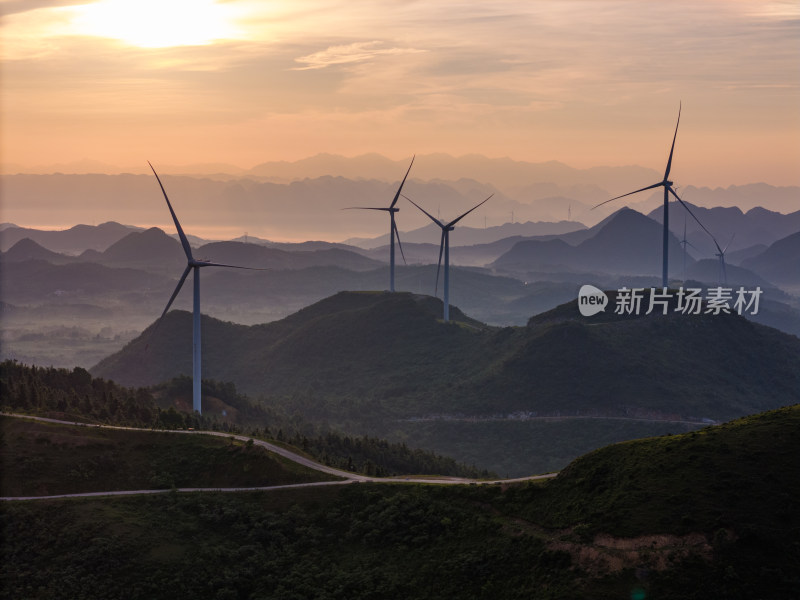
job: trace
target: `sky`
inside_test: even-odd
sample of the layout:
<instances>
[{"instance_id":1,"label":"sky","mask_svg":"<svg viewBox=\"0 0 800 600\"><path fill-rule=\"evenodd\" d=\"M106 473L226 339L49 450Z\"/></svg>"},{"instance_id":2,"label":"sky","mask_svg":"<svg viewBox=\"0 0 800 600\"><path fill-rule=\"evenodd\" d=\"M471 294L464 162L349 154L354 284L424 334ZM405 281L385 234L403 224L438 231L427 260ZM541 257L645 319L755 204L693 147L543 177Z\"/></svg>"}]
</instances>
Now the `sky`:
<instances>
[{"instance_id":1,"label":"sky","mask_svg":"<svg viewBox=\"0 0 800 600\"><path fill-rule=\"evenodd\" d=\"M247 169L267 160L295 160L324 152L352 156L375 151L396 160L425 153L476 154L537 162L556 160L575 167L637 165L663 170L681 103L682 111L674 168L686 185L711 186L764 182L776 185L800 185L800 2L773 0L500 0L488 2L389 0L332 1L328 0L104 0L80 3L68 0L0 0L1 163L26 168L92 159L126 168L158 164L226 163Z\"/></svg>"}]
</instances>

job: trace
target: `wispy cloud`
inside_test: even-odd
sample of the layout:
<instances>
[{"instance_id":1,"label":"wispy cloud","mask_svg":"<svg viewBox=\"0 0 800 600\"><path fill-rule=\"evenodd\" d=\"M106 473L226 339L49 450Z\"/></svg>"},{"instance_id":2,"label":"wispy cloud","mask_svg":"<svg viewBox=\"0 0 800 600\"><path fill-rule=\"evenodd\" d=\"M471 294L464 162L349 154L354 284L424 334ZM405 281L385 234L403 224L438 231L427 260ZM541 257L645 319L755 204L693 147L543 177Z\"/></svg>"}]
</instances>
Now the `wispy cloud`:
<instances>
[{"instance_id":1,"label":"wispy cloud","mask_svg":"<svg viewBox=\"0 0 800 600\"><path fill-rule=\"evenodd\" d=\"M380 41L368 41L341 45L331 46L323 50L304 56L296 58L295 61L304 65L293 70L307 70L322 69L332 66L368 62L380 56L410 54L424 52L424 50L409 48L400 48L396 47L390 48L384 47L384 43Z\"/></svg>"}]
</instances>

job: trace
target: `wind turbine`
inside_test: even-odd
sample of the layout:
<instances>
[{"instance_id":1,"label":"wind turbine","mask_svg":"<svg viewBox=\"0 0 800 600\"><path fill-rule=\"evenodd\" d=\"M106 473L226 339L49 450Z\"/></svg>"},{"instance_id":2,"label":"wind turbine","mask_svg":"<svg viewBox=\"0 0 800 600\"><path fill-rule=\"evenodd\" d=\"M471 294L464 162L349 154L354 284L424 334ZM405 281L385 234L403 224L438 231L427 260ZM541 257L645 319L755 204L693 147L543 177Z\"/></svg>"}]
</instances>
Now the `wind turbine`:
<instances>
[{"instance_id":1,"label":"wind turbine","mask_svg":"<svg viewBox=\"0 0 800 600\"><path fill-rule=\"evenodd\" d=\"M735 237L735 233L734 233L725 248L722 250L715 240L714 241L718 251L716 255L719 259L720 277L722 284L727 286L727 276L725 260L725 253Z\"/></svg>"},{"instance_id":2,"label":"wind turbine","mask_svg":"<svg viewBox=\"0 0 800 600\"><path fill-rule=\"evenodd\" d=\"M395 213L399 212L399 208L395 206L398 200L407 177L413 164L415 156L412 156L412 161L395 195L393 200L388 208L380 207L349 207L345 210L359 209L364 210L375 210L388 212L390 216L390 291L395 292L395 251L394 242L396 237L404 262L406 262L400 241L399 234L395 220Z\"/></svg>"},{"instance_id":3,"label":"wind turbine","mask_svg":"<svg viewBox=\"0 0 800 600\"><path fill-rule=\"evenodd\" d=\"M644 191L660 187L664 187L663 236L663 256L662 279L663 287L668 287L668 253L669 231L669 211L668 206L670 193L688 210L689 210L673 188L673 182L669 180L675 144L681 111L681 107L679 104L679 113L667 164L664 176L662 181L628 193L618 196L594 206L593 209L618 199ZM696 217L689 211L689 212L697 221Z\"/></svg>"},{"instance_id":4,"label":"wind turbine","mask_svg":"<svg viewBox=\"0 0 800 600\"><path fill-rule=\"evenodd\" d=\"M164 317L175 299L188 275L192 270L194 275L193 282L193 409L201 415L201 338L199 270L203 267L213 266L253 270L264 270L247 267L216 263L204 260L195 259L192 254L191 247L172 207L160 178L153 167L148 161L151 169L156 177L165 199L178 233L182 247L187 258L187 265L158 322Z\"/></svg>"},{"instance_id":5,"label":"wind turbine","mask_svg":"<svg viewBox=\"0 0 800 600\"><path fill-rule=\"evenodd\" d=\"M686 281L685 277L686 275L686 266L687 246L691 247L697 251L697 248L687 240L687 220L685 216L683 237L680 243L683 248L683 280Z\"/></svg>"},{"instance_id":6,"label":"wind turbine","mask_svg":"<svg viewBox=\"0 0 800 600\"><path fill-rule=\"evenodd\" d=\"M445 260L444 267L444 293L443 297L444 311L443 319L446 323L449 319L449 232L453 230L456 223L489 200L494 195L492 194L481 202L455 219L446 224L442 222L423 209L404 194L404 197L421 211L440 227L442 231L436 281L436 293L438 293L438 286L439 272L441 267L443 251Z\"/></svg>"}]
</instances>

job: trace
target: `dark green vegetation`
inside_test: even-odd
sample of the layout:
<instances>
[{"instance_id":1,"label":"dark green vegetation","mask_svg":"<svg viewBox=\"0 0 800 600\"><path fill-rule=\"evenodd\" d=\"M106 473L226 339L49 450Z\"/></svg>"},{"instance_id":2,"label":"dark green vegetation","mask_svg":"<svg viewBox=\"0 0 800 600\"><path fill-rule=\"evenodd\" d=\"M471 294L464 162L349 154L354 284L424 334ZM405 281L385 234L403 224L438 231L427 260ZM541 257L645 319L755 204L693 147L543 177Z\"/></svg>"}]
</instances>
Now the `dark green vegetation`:
<instances>
[{"instance_id":1,"label":"dark green vegetation","mask_svg":"<svg viewBox=\"0 0 800 600\"><path fill-rule=\"evenodd\" d=\"M241 494L170 494L154 497L4 503L0 590L5 598L335 598L661 598L674 600L716 598L789 600L800 595L800 519L798 465L800 454L800 406L793 406L692 433L614 445L582 457L549 483L506 486L439 486L358 484L342 487Z\"/></svg>"},{"instance_id":2,"label":"dark green vegetation","mask_svg":"<svg viewBox=\"0 0 800 600\"><path fill-rule=\"evenodd\" d=\"M480 421L424 421L404 423L403 431L416 445L445 456L457 456L465 464L492 465L492 470L503 477L511 477L558 471L575 458L605 445L632 439L687 432L703 426L697 424L662 421L642 421L619 419L591 418L573 418L575 419Z\"/></svg>"},{"instance_id":3,"label":"dark green vegetation","mask_svg":"<svg viewBox=\"0 0 800 600\"><path fill-rule=\"evenodd\" d=\"M326 422L345 431L407 441L410 445L447 452L464 463L496 454L496 446L512 439L521 446L527 434L519 422L543 417L582 418L568 431L577 441L575 452L565 453L554 437L564 432L563 426L543 438L539 455L516 455L517 465L494 461L476 462L479 466L518 476L562 467L583 452L611 441L660 433L685 431L686 425L667 423L673 421L725 420L800 401L800 339L750 322L736 315L676 314L620 318L612 312L581 318L574 301L531 319L525 328L491 328L454 313L455 322L442 324L439 300L405 293L340 293L273 324L245 327L207 318L203 321L205 373L216 379L234 382L237 387L265 403L313 422ZM119 353L99 363L91 372L133 385L153 384L191 371L191 316L175 311L167 316L155 333L149 330ZM434 416L448 428L447 438L460 439L449 445L433 444L418 420ZM661 425L631 420L623 435L616 421L600 428L583 417L650 419ZM492 420L491 436L472 437L473 420Z\"/></svg>"},{"instance_id":4,"label":"dark green vegetation","mask_svg":"<svg viewBox=\"0 0 800 600\"><path fill-rule=\"evenodd\" d=\"M111 430L80 426L69 426L8 417L0 417L2 468L0 475L0 491L3 496L32 496L90 492L153 489L176 487L254 487L331 480L335 477L296 464L253 444L218 437L162 432Z\"/></svg>"},{"instance_id":5,"label":"dark green vegetation","mask_svg":"<svg viewBox=\"0 0 800 600\"><path fill-rule=\"evenodd\" d=\"M608 446L586 455L570 464L548 487L555 501L546 503L549 526L560 527L580 520L589 531L632 537L642 532L684 534L696 531L713 533L721 528L732 528L737 536L754 535L762 541L793 538L800 539L800 517L797 499L800 495L800 405L794 405L681 435L631 441Z\"/></svg>"},{"instance_id":6,"label":"dark green vegetation","mask_svg":"<svg viewBox=\"0 0 800 600\"><path fill-rule=\"evenodd\" d=\"M110 381L94 378L83 369L61 369L29 367L10 361L0 362L0 395L3 411L18 412L72 421L165 429L204 429L245 434L292 445L327 465L375 476L407 474L432 474L477 477L490 475L487 471L465 466L451 459L409 447L402 443L390 443L373 437L344 435L327 427L320 427L254 404L247 398L236 393L234 385L203 381L203 391L206 410L202 417L186 412L191 406L191 379L180 377L154 388L125 388Z\"/></svg>"}]
</instances>

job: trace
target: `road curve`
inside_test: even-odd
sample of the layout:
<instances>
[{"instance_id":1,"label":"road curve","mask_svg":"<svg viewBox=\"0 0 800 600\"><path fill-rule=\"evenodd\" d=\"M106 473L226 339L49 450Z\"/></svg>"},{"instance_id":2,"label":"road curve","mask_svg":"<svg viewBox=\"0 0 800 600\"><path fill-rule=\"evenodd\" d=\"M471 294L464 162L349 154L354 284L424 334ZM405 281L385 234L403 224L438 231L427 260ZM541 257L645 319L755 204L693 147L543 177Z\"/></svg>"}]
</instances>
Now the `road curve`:
<instances>
[{"instance_id":1,"label":"road curve","mask_svg":"<svg viewBox=\"0 0 800 600\"><path fill-rule=\"evenodd\" d=\"M341 478L340 480L274 486L222 488L179 488L171 489L114 491L42 496L0 497L1 501L23 501L67 498L121 496L152 494L160 494L172 492L190 493L197 492L233 492L266 491L292 488L350 484L365 482L388 483L418 483L448 485L483 485L520 482L555 477L556 473L501 480L481 480L453 477L400 477L384 478L370 477L333 468L271 443L251 437L221 432L198 430L173 430L151 429L86 423L11 413L0 412L1 416L27 419L57 424L107 429L194 435L207 435L238 440L244 442L253 441L253 443L296 463L321 472Z\"/></svg>"}]
</instances>

